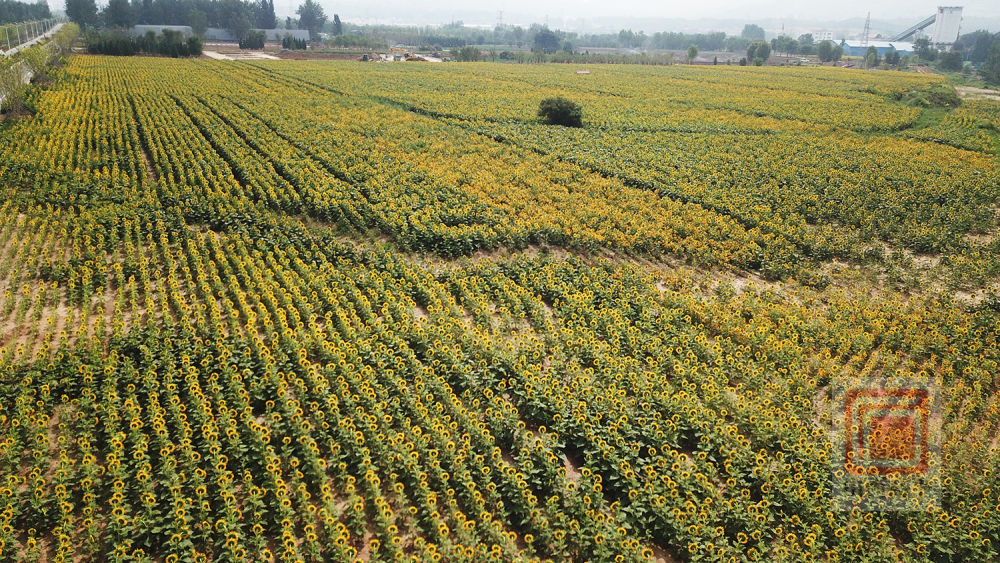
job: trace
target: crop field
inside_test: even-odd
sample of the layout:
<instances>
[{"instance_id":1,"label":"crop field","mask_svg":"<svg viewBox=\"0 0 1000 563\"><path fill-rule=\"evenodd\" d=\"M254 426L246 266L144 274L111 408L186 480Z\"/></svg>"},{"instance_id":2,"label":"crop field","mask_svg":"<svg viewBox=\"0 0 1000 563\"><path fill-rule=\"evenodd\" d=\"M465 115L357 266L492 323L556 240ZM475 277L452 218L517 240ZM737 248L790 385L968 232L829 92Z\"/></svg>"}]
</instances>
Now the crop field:
<instances>
[{"instance_id":1,"label":"crop field","mask_svg":"<svg viewBox=\"0 0 1000 563\"><path fill-rule=\"evenodd\" d=\"M931 75L815 68L589 66L587 75L568 65L387 64L317 61L226 61L74 56L35 97L36 114L0 130L0 559L32 561L858 561L988 561L1000 559L1000 303L996 297L1000 268L1000 126L996 102L969 101L954 109L919 108L896 101L943 85ZM880 375L929 380L938 388L940 444L929 483L893 492L915 503L890 511L874 488L839 495L830 429L833 386ZM582 129L545 125L535 115L540 99L563 94L585 108Z\"/></svg>"}]
</instances>

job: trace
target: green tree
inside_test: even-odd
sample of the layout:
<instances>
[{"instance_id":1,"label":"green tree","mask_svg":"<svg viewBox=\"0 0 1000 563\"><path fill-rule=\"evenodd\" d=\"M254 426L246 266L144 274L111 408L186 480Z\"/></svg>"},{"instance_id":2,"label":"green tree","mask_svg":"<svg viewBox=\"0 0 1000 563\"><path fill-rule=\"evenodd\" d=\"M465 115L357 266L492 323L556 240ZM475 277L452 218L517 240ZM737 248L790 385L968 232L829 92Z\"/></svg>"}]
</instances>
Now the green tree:
<instances>
[{"instance_id":1,"label":"green tree","mask_svg":"<svg viewBox=\"0 0 1000 563\"><path fill-rule=\"evenodd\" d=\"M66 0L65 11L68 18L85 29L86 27L96 25L98 18L98 12L95 0Z\"/></svg>"},{"instance_id":2,"label":"green tree","mask_svg":"<svg viewBox=\"0 0 1000 563\"><path fill-rule=\"evenodd\" d=\"M837 44L833 47L832 54L832 61L840 61L843 55L843 45Z\"/></svg>"},{"instance_id":3,"label":"green tree","mask_svg":"<svg viewBox=\"0 0 1000 563\"><path fill-rule=\"evenodd\" d=\"M914 53L923 61L934 61L937 57L938 51L931 46L930 41L926 38L919 38L914 43Z\"/></svg>"},{"instance_id":4,"label":"green tree","mask_svg":"<svg viewBox=\"0 0 1000 563\"><path fill-rule=\"evenodd\" d=\"M326 21L326 16L321 5L313 0L307 0L295 10L299 17L299 26L304 29L308 30L310 34L310 39L314 41L318 39L321 30Z\"/></svg>"},{"instance_id":5,"label":"green tree","mask_svg":"<svg viewBox=\"0 0 1000 563\"><path fill-rule=\"evenodd\" d=\"M819 42L816 48L818 57L821 62L829 62L833 60L833 56L834 44L828 40L824 40Z\"/></svg>"},{"instance_id":6,"label":"green tree","mask_svg":"<svg viewBox=\"0 0 1000 563\"><path fill-rule=\"evenodd\" d=\"M544 99L539 103L538 116L544 118L548 124L561 125L571 127L582 127L582 108L574 102L562 96L557 96Z\"/></svg>"},{"instance_id":7,"label":"green tree","mask_svg":"<svg viewBox=\"0 0 1000 563\"><path fill-rule=\"evenodd\" d=\"M533 51L543 53L550 54L556 52L559 47L559 39L557 35L546 27L542 27L535 35L533 43Z\"/></svg>"},{"instance_id":8,"label":"green tree","mask_svg":"<svg viewBox=\"0 0 1000 563\"><path fill-rule=\"evenodd\" d=\"M733 36L727 36L724 41L724 50L731 52L738 52L743 51L748 47L750 40L741 37Z\"/></svg>"},{"instance_id":9,"label":"green tree","mask_svg":"<svg viewBox=\"0 0 1000 563\"><path fill-rule=\"evenodd\" d=\"M898 66L900 62L900 53L891 47L885 52L884 60L886 64L894 66Z\"/></svg>"},{"instance_id":10,"label":"green tree","mask_svg":"<svg viewBox=\"0 0 1000 563\"><path fill-rule=\"evenodd\" d=\"M257 11L256 24L258 28L265 29L272 29L276 27L276 19L273 0L261 0L256 9Z\"/></svg>"},{"instance_id":11,"label":"green tree","mask_svg":"<svg viewBox=\"0 0 1000 563\"><path fill-rule=\"evenodd\" d=\"M866 68L872 68L876 67L880 64L880 60L876 46L869 46L866 52L865 58Z\"/></svg>"},{"instance_id":12,"label":"green tree","mask_svg":"<svg viewBox=\"0 0 1000 563\"><path fill-rule=\"evenodd\" d=\"M30 4L26 1L10 0L0 0L0 23L42 20L52 17L47 2L41 0ZM1 28L0 27L0 40L6 41ZM4 41L4 49L7 45Z\"/></svg>"},{"instance_id":13,"label":"green tree","mask_svg":"<svg viewBox=\"0 0 1000 563\"><path fill-rule=\"evenodd\" d=\"M343 34L343 27L342 23L338 14L335 14L333 22L333 34L338 36Z\"/></svg>"},{"instance_id":14,"label":"green tree","mask_svg":"<svg viewBox=\"0 0 1000 563\"><path fill-rule=\"evenodd\" d=\"M188 19L187 17L188 24L192 29L193 33L198 36L204 36L208 27L208 17L205 12L197 8L191 8L188 12Z\"/></svg>"},{"instance_id":15,"label":"green tree","mask_svg":"<svg viewBox=\"0 0 1000 563\"><path fill-rule=\"evenodd\" d=\"M756 40L763 41L765 38L765 32L763 28L755 24L746 24L741 33L741 37L752 41Z\"/></svg>"},{"instance_id":16,"label":"green tree","mask_svg":"<svg viewBox=\"0 0 1000 563\"><path fill-rule=\"evenodd\" d=\"M813 34L807 33L799 36L797 41L799 47L798 51L800 54L807 55L813 54L815 47Z\"/></svg>"},{"instance_id":17,"label":"green tree","mask_svg":"<svg viewBox=\"0 0 1000 563\"><path fill-rule=\"evenodd\" d=\"M691 64L697 56L699 51L697 45L690 45L687 50L687 55L688 63Z\"/></svg>"},{"instance_id":18,"label":"green tree","mask_svg":"<svg viewBox=\"0 0 1000 563\"><path fill-rule=\"evenodd\" d=\"M985 55L987 60L983 61L983 66L979 67L979 72L985 81L991 84L996 84L1000 85L1000 41L995 41L989 55Z\"/></svg>"},{"instance_id":19,"label":"green tree","mask_svg":"<svg viewBox=\"0 0 1000 563\"><path fill-rule=\"evenodd\" d=\"M759 66L761 64L767 60L771 52L771 45L764 41L755 41L748 46L747 51L747 57L748 61L752 61ZM759 58L760 63L756 62Z\"/></svg>"},{"instance_id":20,"label":"green tree","mask_svg":"<svg viewBox=\"0 0 1000 563\"><path fill-rule=\"evenodd\" d=\"M105 23L108 27L119 28L127 28L134 25L135 19L132 8L127 0L109 0L108 4L104 10L104 17Z\"/></svg>"},{"instance_id":21,"label":"green tree","mask_svg":"<svg viewBox=\"0 0 1000 563\"><path fill-rule=\"evenodd\" d=\"M222 0L217 7L219 20L226 22L226 29L229 31L240 41L244 40L253 26L253 20L251 11L249 5L239 0Z\"/></svg>"},{"instance_id":22,"label":"green tree","mask_svg":"<svg viewBox=\"0 0 1000 563\"><path fill-rule=\"evenodd\" d=\"M643 31L636 33L631 30L632 29L626 30L622 29L618 35L618 42L621 47L630 48L635 48L643 46L647 38Z\"/></svg>"},{"instance_id":23,"label":"green tree","mask_svg":"<svg viewBox=\"0 0 1000 563\"><path fill-rule=\"evenodd\" d=\"M991 45L995 42L992 37L987 31L976 31L969 59L974 63L981 63L985 61L990 52ZM996 39L1000 40L1000 36Z\"/></svg>"},{"instance_id":24,"label":"green tree","mask_svg":"<svg viewBox=\"0 0 1000 563\"><path fill-rule=\"evenodd\" d=\"M939 58L938 68L945 71L954 72L961 71L963 64L963 57L961 51L953 50L941 54Z\"/></svg>"},{"instance_id":25,"label":"green tree","mask_svg":"<svg viewBox=\"0 0 1000 563\"><path fill-rule=\"evenodd\" d=\"M783 35L772 39L771 44L772 50L775 52L783 52L787 55L798 50L798 42L794 39L788 36Z\"/></svg>"}]
</instances>

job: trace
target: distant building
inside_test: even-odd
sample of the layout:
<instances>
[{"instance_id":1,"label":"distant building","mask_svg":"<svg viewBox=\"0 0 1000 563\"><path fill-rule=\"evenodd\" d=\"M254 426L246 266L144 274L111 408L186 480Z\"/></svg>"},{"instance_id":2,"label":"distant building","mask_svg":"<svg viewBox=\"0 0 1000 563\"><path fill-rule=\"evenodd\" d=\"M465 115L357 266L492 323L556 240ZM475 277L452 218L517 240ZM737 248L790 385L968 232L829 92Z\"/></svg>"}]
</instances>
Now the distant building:
<instances>
[{"instance_id":1,"label":"distant building","mask_svg":"<svg viewBox=\"0 0 1000 563\"><path fill-rule=\"evenodd\" d=\"M874 45L880 57L884 56L885 52L893 48L902 55L909 55L913 53L913 43L897 41L869 41L866 46L863 41L857 40L843 40L841 44L844 56L865 56L869 47Z\"/></svg>"},{"instance_id":2,"label":"distant building","mask_svg":"<svg viewBox=\"0 0 1000 563\"><path fill-rule=\"evenodd\" d=\"M936 13L911 26L905 30L891 37L889 41L905 41L920 36L921 32L932 26L928 39L934 44L941 48L949 47L956 42L959 36L962 18L962 7L958 6L947 7L938 6Z\"/></svg>"},{"instance_id":3,"label":"distant building","mask_svg":"<svg viewBox=\"0 0 1000 563\"><path fill-rule=\"evenodd\" d=\"M962 7L938 7L935 19L933 30L931 34L931 41L938 45L950 45L956 42L959 36L962 17Z\"/></svg>"},{"instance_id":4,"label":"distant building","mask_svg":"<svg viewBox=\"0 0 1000 563\"><path fill-rule=\"evenodd\" d=\"M814 39L817 42L826 40L829 41L834 41L834 33L831 31L821 31L813 33Z\"/></svg>"}]
</instances>

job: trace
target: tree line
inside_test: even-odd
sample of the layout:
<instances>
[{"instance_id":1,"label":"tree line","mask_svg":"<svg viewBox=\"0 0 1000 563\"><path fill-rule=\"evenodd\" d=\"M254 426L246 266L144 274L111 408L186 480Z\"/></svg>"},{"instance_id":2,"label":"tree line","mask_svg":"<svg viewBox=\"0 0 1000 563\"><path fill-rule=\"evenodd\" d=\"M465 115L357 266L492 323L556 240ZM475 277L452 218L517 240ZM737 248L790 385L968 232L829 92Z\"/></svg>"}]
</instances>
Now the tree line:
<instances>
[{"instance_id":1,"label":"tree line","mask_svg":"<svg viewBox=\"0 0 1000 563\"><path fill-rule=\"evenodd\" d=\"M993 33L983 30L978 30L961 36L949 49L938 49L926 38L917 39L913 44L913 54L904 56L900 52L890 48L881 55L875 47L868 47L864 57L864 63L867 68L905 66L913 62L923 65L933 66L944 72L961 72L971 75L975 69L985 81L995 84L1000 84L1000 33Z\"/></svg>"},{"instance_id":2,"label":"tree line","mask_svg":"<svg viewBox=\"0 0 1000 563\"><path fill-rule=\"evenodd\" d=\"M816 40L808 33L793 37L782 34L766 42L764 28L755 24L746 24L739 35L728 35L724 32L695 33L659 32L649 35L624 29L616 33L584 34L551 29L538 23L530 26L498 25L491 30L467 27L460 20L441 26L400 26L382 25L352 26L348 31L336 13L331 21L316 0L306 0L296 9L297 18L288 17L283 23L286 29L307 29L313 42L326 32L332 45L344 47L382 48L389 42L436 50L451 49L459 60L479 60L479 52L462 48L489 45L527 48L539 55L551 56L558 53L563 57L581 54L579 46L608 48L686 50L690 61L700 51L746 52L745 64L763 64L771 53L790 55L816 55L821 62L839 61L843 55L843 48L837 42ZM253 29L272 29L280 26L274 14L274 0L111 0L99 11L94 0L66 0L66 12L70 19L85 27L126 28L136 24L189 25L196 35L203 35L208 26L228 29L246 48L260 48L264 40ZM1000 84L1000 35L981 30L962 35L950 51L940 52L924 38L914 43L915 54L920 61L935 62L942 71L959 71L967 61L976 66L984 79ZM0 21L50 18L47 4L42 0L35 4L6 0L0 0ZM865 54L866 67L884 64L895 66L908 62L897 52L891 50L881 58L875 50Z\"/></svg>"},{"instance_id":3,"label":"tree line","mask_svg":"<svg viewBox=\"0 0 1000 563\"><path fill-rule=\"evenodd\" d=\"M648 36L643 32L623 30L616 33L596 34L587 34L551 29L541 23L528 26L501 24L490 30L465 26L461 20L439 26L354 25L348 30L353 34L381 39L395 43L436 50L488 45L525 48L550 54L562 50L571 53L581 46L592 48L625 48L644 49L649 48L682 50L693 44L706 51L720 50L743 51L749 44L751 40L740 37L727 36L724 32L717 32L690 34L671 32L658 33Z\"/></svg>"},{"instance_id":4,"label":"tree line","mask_svg":"<svg viewBox=\"0 0 1000 563\"><path fill-rule=\"evenodd\" d=\"M196 35L203 35L208 27L227 29L239 40L256 43L256 37L251 37L252 29L273 29L280 26L275 14L274 0L109 0L106 6L99 10L94 0L66 0L66 13L69 18L84 27L127 28L138 24L190 26ZM298 27L309 30L311 39L316 41L327 23L327 17L321 5L313 0L306 0L297 10L298 19L287 18L284 23L286 28ZM339 16L335 15L332 24L334 35L342 28Z\"/></svg>"},{"instance_id":5,"label":"tree line","mask_svg":"<svg viewBox=\"0 0 1000 563\"><path fill-rule=\"evenodd\" d=\"M95 27L127 28L137 24L190 26L196 34L203 34L208 27L214 27L228 29L238 36L252 28L274 28L276 23L273 0L256 0L252 1L232 0L109 0L106 6L98 12L95 0L66 0L66 13L70 19L84 26Z\"/></svg>"},{"instance_id":6,"label":"tree line","mask_svg":"<svg viewBox=\"0 0 1000 563\"><path fill-rule=\"evenodd\" d=\"M51 18L51 13L47 3L43 0L39 0L34 3L21 2L14 0L0 0L0 24L5 23L12 23L41 20Z\"/></svg>"},{"instance_id":7,"label":"tree line","mask_svg":"<svg viewBox=\"0 0 1000 563\"><path fill-rule=\"evenodd\" d=\"M108 31L89 30L87 34L87 51L92 54L97 54L127 56L139 54L157 54L170 57L180 57L199 56L202 52L202 41L196 34L185 38L181 32L166 29L160 34L150 31L143 35L136 36Z\"/></svg>"},{"instance_id":8,"label":"tree line","mask_svg":"<svg viewBox=\"0 0 1000 563\"><path fill-rule=\"evenodd\" d=\"M648 35L644 32L623 29L616 33L587 34L551 29L544 25L534 24L527 27L501 24L487 30L465 26L461 20L439 26L351 25L350 34L432 50L460 49L467 46L507 46L550 55L560 51L570 54L589 48L619 48L640 50L655 49L683 51L694 45L700 51L718 51L741 52L765 40L765 30L757 24L746 24L739 35L729 35L724 32L690 33L674 32L659 32ZM792 54L816 54L817 44L810 33L797 38L783 37L767 42L771 51Z\"/></svg>"},{"instance_id":9,"label":"tree line","mask_svg":"<svg viewBox=\"0 0 1000 563\"><path fill-rule=\"evenodd\" d=\"M966 63L977 69L980 76L987 82L1000 85L1000 33L991 33L985 30L978 30L960 36L951 49L944 51L936 49L927 39L919 39L914 44L914 53L923 61L930 63L935 63L940 70L953 72L964 71Z\"/></svg>"}]
</instances>

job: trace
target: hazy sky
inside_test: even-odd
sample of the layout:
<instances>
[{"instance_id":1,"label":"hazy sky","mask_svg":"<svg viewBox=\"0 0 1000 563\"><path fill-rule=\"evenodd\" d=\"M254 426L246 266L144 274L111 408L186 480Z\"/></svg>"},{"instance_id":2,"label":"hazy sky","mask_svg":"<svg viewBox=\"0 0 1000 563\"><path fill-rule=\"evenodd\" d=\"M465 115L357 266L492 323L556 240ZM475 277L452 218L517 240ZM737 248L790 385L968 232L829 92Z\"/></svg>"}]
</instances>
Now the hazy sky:
<instances>
[{"instance_id":1,"label":"hazy sky","mask_svg":"<svg viewBox=\"0 0 1000 563\"><path fill-rule=\"evenodd\" d=\"M636 0L319 0L330 18L336 12L347 22L430 25L462 20L468 25L493 26L502 17L502 22L522 25L547 22L550 27L575 31L605 31L628 27L638 31L717 31L737 32L744 22L760 23L770 32L777 32L782 24L791 29L822 28L828 21L833 28L847 20L863 19L870 10L874 29L880 25L887 31L898 31L935 12L937 6L943 4L964 6L962 32L984 27L1000 32L1000 0L931 1L923 0L838 0L823 2L808 2L789 0L755 0L743 1L709 0L660 1ZM274 0L278 17L290 16L303 0ZM62 11L66 0L47 0L53 10ZM108 0L97 0L98 6L104 6ZM853 24L839 27L854 29Z\"/></svg>"},{"instance_id":2,"label":"hazy sky","mask_svg":"<svg viewBox=\"0 0 1000 563\"><path fill-rule=\"evenodd\" d=\"M592 17L629 15L635 17L674 18L694 19L703 18L742 18L765 17L826 18L843 19L847 17L864 16L870 9L873 17L887 19L910 15L916 16L933 13L940 2L904 0L842 0L830 2L804 2L768 0L734 1L721 0L671 1L619 0L578 0L573 2L553 0L489 0L471 3L464 0L445 0L436 2L406 2L401 4L416 8L421 5L441 8L448 6L463 9L472 5L480 9L490 8L507 11L564 17ZM954 3L964 7L964 13L982 16L1000 16L1000 0L974 0ZM357 2L361 5L371 4Z\"/></svg>"},{"instance_id":3,"label":"hazy sky","mask_svg":"<svg viewBox=\"0 0 1000 563\"><path fill-rule=\"evenodd\" d=\"M656 20L769 20L782 19L816 22L864 18L869 9L873 20L898 21L900 26L911 20L916 21L934 13L941 1L911 0L840 0L829 2L814 2L766 0L735 1L717 0L654 1L640 0L485 0L478 1L460 0L376 0L320 0L328 12L338 12L344 20L368 23L443 23L453 19L462 20L467 24L495 24L502 10L504 23L523 24L548 20L550 27L563 27L568 24L589 27L601 26L602 21L648 20L653 31L659 31ZM968 0L948 4L964 6L963 15L971 19L1000 19L1000 0ZM299 0L276 0L276 11L283 12Z\"/></svg>"}]
</instances>

